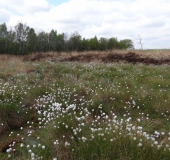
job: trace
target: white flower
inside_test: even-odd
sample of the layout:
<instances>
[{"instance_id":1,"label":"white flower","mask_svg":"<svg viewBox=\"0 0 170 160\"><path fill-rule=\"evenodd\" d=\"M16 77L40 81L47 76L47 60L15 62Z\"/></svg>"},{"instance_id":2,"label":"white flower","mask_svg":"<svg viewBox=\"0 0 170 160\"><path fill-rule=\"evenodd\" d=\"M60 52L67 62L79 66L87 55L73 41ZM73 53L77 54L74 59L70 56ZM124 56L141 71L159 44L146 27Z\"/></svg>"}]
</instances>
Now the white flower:
<instances>
[{"instance_id":1,"label":"white flower","mask_svg":"<svg viewBox=\"0 0 170 160\"><path fill-rule=\"evenodd\" d=\"M57 139L54 143L54 145L58 145L59 143L59 141Z\"/></svg>"},{"instance_id":2,"label":"white flower","mask_svg":"<svg viewBox=\"0 0 170 160\"><path fill-rule=\"evenodd\" d=\"M24 145L22 142L20 145L21 149Z\"/></svg>"},{"instance_id":3,"label":"white flower","mask_svg":"<svg viewBox=\"0 0 170 160\"><path fill-rule=\"evenodd\" d=\"M12 151L13 150L10 148L5 151L8 153Z\"/></svg>"},{"instance_id":4,"label":"white flower","mask_svg":"<svg viewBox=\"0 0 170 160\"><path fill-rule=\"evenodd\" d=\"M166 147L169 148L169 146L170 145L166 144Z\"/></svg>"},{"instance_id":5,"label":"white flower","mask_svg":"<svg viewBox=\"0 0 170 160\"><path fill-rule=\"evenodd\" d=\"M134 127L133 125L132 130L135 130L135 126Z\"/></svg>"},{"instance_id":6,"label":"white flower","mask_svg":"<svg viewBox=\"0 0 170 160\"><path fill-rule=\"evenodd\" d=\"M45 149L45 146L43 144L42 149Z\"/></svg>"},{"instance_id":7,"label":"white flower","mask_svg":"<svg viewBox=\"0 0 170 160\"><path fill-rule=\"evenodd\" d=\"M9 154L8 157L9 158L12 156Z\"/></svg>"},{"instance_id":8,"label":"white flower","mask_svg":"<svg viewBox=\"0 0 170 160\"><path fill-rule=\"evenodd\" d=\"M161 135L165 135L165 132L161 132Z\"/></svg>"},{"instance_id":9,"label":"white flower","mask_svg":"<svg viewBox=\"0 0 170 160\"><path fill-rule=\"evenodd\" d=\"M35 146L37 145L33 144L33 148L37 147Z\"/></svg>"},{"instance_id":10,"label":"white flower","mask_svg":"<svg viewBox=\"0 0 170 160\"><path fill-rule=\"evenodd\" d=\"M142 143L140 143L136 146L141 147L142 145Z\"/></svg>"},{"instance_id":11,"label":"white flower","mask_svg":"<svg viewBox=\"0 0 170 160\"><path fill-rule=\"evenodd\" d=\"M31 158L34 158L35 154L33 153L31 153Z\"/></svg>"},{"instance_id":12,"label":"white flower","mask_svg":"<svg viewBox=\"0 0 170 160\"><path fill-rule=\"evenodd\" d=\"M113 139L110 139L110 142L113 142Z\"/></svg>"},{"instance_id":13,"label":"white flower","mask_svg":"<svg viewBox=\"0 0 170 160\"><path fill-rule=\"evenodd\" d=\"M159 143L156 141L153 143L156 145Z\"/></svg>"},{"instance_id":14,"label":"white flower","mask_svg":"<svg viewBox=\"0 0 170 160\"><path fill-rule=\"evenodd\" d=\"M65 146L69 146L70 144L71 143L65 142Z\"/></svg>"},{"instance_id":15,"label":"white flower","mask_svg":"<svg viewBox=\"0 0 170 160\"><path fill-rule=\"evenodd\" d=\"M138 138L135 137L132 139L136 140Z\"/></svg>"},{"instance_id":16,"label":"white flower","mask_svg":"<svg viewBox=\"0 0 170 160\"><path fill-rule=\"evenodd\" d=\"M41 147L41 144L38 144L38 147Z\"/></svg>"},{"instance_id":17,"label":"white flower","mask_svg":"<svg viewBox=\"0 0 170 160\"><path fill-rule=\"evenodd\" d=\"M88 139L86 137L82 137L82 141L84 142Z\"/></svg>"}]
</instances>

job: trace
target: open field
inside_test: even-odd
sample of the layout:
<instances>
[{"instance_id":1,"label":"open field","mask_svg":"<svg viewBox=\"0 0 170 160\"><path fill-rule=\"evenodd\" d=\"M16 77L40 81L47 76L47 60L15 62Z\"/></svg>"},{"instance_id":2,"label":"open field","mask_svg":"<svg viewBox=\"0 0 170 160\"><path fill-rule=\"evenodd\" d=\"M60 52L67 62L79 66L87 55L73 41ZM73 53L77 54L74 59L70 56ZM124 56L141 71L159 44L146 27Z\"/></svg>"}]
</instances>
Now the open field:
<instances>
[{"instance_id":1,"label":"open field","mask_svg":"<svg viewBox=\"0 0 170 160\"><path fill-rule=\"evenodd\" d=\"M91 59L85 63L74 62L70 62L69 57L78 57L80 53L42 53L31 55L24 57L17 57L4 55L0 56L0 159L29 160L39 159L48 160L87 160L91 159L96 160L107 160L111 159L118 160L170 160L170 154L170 66L168 61L170 54L170 50L163 50L152 53L152 51L136 51L134 52L142 58L148 57L157 60L167 59L165 64L158 63L159 65L136 63L126 63L129 61L120 60L119 63L112 61L101 62L102 59ZM82 53L83 55L98 54L104 59L110 53L100 53ZM113 51L118 54L126 56L127 51Z\"/></svg>"}]
</instances>

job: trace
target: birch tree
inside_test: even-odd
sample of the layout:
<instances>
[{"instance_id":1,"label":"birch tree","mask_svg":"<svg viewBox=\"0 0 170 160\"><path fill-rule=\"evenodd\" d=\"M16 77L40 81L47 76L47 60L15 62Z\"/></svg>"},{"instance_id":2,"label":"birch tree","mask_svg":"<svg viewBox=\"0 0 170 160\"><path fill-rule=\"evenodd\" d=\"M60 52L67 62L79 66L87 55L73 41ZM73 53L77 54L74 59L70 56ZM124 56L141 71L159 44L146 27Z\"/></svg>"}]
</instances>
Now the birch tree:
<instances>
[{"instance_id":1,"label":"birch tree","mask_svg":"<svg viewBox=\"0 0 170 160\"><path fill-rule=\"evenodd\" d=\"M20 22L15 26L16 36L16 40L19 45L19 54L23 54L23 47L27 39L27 36L30 29L29 28L27 25Z\"/></svg>"},{"instance_id":2,"label":"birch tree","mask_svg":"<svg viewBox=\"0 0 170 160\"><path fill-rule=\"evenodd\" d=\"M1 52L3 53L7 53L8 43L8 34L7 27L5 23L4 23L0 25L0 42Z\"/></svg>"}]
</instances>

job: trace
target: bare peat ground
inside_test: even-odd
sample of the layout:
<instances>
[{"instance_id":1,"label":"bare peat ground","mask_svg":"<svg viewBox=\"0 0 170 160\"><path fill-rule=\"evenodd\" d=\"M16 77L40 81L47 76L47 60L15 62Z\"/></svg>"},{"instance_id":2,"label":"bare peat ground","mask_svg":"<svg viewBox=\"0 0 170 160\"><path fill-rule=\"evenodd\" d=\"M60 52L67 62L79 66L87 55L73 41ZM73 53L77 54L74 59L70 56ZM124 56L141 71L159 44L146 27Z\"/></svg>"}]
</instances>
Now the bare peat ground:
<instances>
[{"instance_id":1,"label":"bare peat ground","mask_svg":"<svg viewBox=\"0 0 170 160\"><path fill-rule=\"evenodd\" d=\"M83 54L79 53L78 55L67 54L69 55L67 57L61 56L60 55L56 56L55 54L43 53L39 53L29 56L25 56L23 59L23 61L42 61L46 60L54 62L77 62L86 63L93 62L112 63L116 63L123 62L135 64L140 63L148 65L152 64L155 65L170 64L170 59L169 57L163 58L158 59L146 56L141 56L141 55L134 52L132 52L122 53L124 54L112 52L104 54L105 53L93 53Z\"/></svg>"}]
</instances>

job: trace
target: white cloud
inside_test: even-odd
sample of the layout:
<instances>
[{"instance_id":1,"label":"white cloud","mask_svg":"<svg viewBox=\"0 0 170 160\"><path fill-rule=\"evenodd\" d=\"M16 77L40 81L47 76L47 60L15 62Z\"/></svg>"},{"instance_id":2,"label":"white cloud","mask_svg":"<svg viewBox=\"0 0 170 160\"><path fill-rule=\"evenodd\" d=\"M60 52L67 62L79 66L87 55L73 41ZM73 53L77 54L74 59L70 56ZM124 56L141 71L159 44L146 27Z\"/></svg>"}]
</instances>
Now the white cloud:
<instances>
[{"instance_id":1,"label":"white cloud","mask_svg":"<svg viewBox=\"0 0 170 160\"><path fill-rule=\"evenodd\" d=\"M6 8L6 9L11 11L18 15L23 15L29 13L33 14L33 13L41 11L48 11L50 8L50 6L46 0L1 0L0 3L1 9L2 7Z\"/></svg>"},{"instance_id":2,"label":"white cloud","mask_svg":"<svg viewBox=\"0 0 170 160\"><path fill-rule=\"evenodd\" d=\"M138 35L139 33L143 39L145 48L170 48L170 44L167 43L170 41L170 32L169 34L170 26L170 9L170 1L168 0L160 1L162 0L94 0L70 0L60 5L54 6L50 5L46 0L1 0L0 4L1 8L0 20L1 24L4 20L8 25L13 26L19 21L26 22L29 26L37 29L41 29L49 32L52 29L56 29L59 33L64 32L71 33L77 31L84 37L88 38L93 37L97 35L98 38L103 37L116 37L120 40L121 39L128 38L133 40L136 48L140 47L137 43ZM6 16L3 18L2 14Z\"/></svg>"},{"instance_id":3,"label":"white cloud","mask_svg":"<svg viewBox=\"0 0 170 160\"><path fill-rule=\"evenodd\" d=\"M8 20L13 14L4 8L0 8L0 22L1 24L8 21Z\"/></svg>"}]
</instances>

